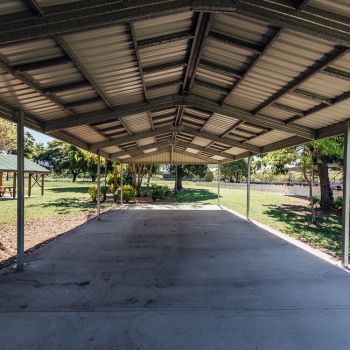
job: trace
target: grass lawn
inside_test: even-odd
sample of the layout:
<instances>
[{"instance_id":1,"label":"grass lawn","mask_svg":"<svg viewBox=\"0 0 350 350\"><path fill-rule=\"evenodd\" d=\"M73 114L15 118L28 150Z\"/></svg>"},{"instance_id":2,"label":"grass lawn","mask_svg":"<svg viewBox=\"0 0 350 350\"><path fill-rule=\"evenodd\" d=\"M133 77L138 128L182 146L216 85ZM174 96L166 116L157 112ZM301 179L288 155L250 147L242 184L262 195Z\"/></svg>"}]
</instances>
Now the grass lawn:
<instances>
[{"instance_id":1,"label":"grass lawn","mask_svg":"<svg viewBox=\"0 0 350 350\"><path fill-rule=\"evenodd\" d=\"M254 191L251 191L251 200L250 217L257 221L310 244L316 247L332 251L340 256L341 242L341 216L337 213L323 213L318 215L319 226L310 225L310 214L307 200L283 195L279 193ZM216 187L198 187L193 183L184 183L185 189L175 196L175 202L179 204L217 204L217 191ZM227 189L221 188L220 204L245 215L246 211L246 191L239 189Z\"/></svg>"},{"instance_id":2,"label":"grass lawn","mask_svg":"<svg viewBox=\"0 0 350 350\"><path fill-rule=\"evenodd\" d=\"M95 204L89 201L88 200L88 189L91 185L91 183L85 182L79 182L73 183L69 180L61 180L47 179L45 185L45 192L44 196L41 196L39 187L34 186L31 198L25 198L25 217L28 221L45 218L58 217L68 214L72 214L86 212L95 212ZM8 199L2 199L0 202L0 209L1 213L0 218L0 228L6 225L16 222L16 200Z\"/></svg>"}]
</instances>

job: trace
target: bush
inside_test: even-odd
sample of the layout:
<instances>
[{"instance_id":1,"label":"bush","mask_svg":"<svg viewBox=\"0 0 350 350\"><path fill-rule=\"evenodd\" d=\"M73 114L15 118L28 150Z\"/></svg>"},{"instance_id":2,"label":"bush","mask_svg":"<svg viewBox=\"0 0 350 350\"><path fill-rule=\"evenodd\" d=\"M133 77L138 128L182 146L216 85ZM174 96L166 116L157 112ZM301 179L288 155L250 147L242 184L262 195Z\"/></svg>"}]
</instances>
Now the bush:
<instances>
[{"instance_id":1,"label":"bush","mask_svg":"<svg viewBox=\"0 0 350 350\"><path fill-rule=\"evenodd\" d=\"M127 203L132 202L130 201L134 202L136 197L137 192L135 188L133 186L129 185L124 185L123 188L123 200ZM115 193L114 195L115 201L119 198L120 200L121 194L121 188L119 187Z\"/></svg>"},{"instance_id":2,"label":"bush","mask_svg":"<svg viewBox=\"0 0 350 350\"><path fill-rule=\"evenodd\" d=\"M321 204L321 200L320 196L315 195L313 196L312 196L310 200L310 204L312 204L316 206Z\"/></svg>"},{"instance_id":3,"label":"bush","mask_svg":"<svg viewBox=\"0 0 350 350\"><path fill-rule=\"evenodd\" d=\"M205 177L205 181L210 182L212 182L214 180L214 176L213 171L212 173L209 169L206 173Z\"/></svg>"},{"instance_id":4,"label":"bush","mask_svg":"<svg viewBox=\"0 0 350 350\"><path fill-rule=\"evenodd\" d=\"M88 190L89 195L92 201L96 202L97 198L97 186L95 185L91 186L90 186Z\"/></svg>"},{"instance_id":5,"label":"bush","mask_svg":"<svg viewBox=\"0 0 350 350\"><path fill-rule=\"evenodd\" d=\"M92 201L96 202L97 200L97 185L92 185L94 186L90 186L88 190L89 195ZM104 200L106 199L106 195L107 191L106 187L102 186L100 190L100 194Z\"/></svg>"},{"instance_id":6,"label":"bush","mask_svg":"<svg viewBox=\"0 0 350 350\"><path fill-rule=\"evenodd\" d=\"M171 192L170 188L166 185L161 185L153 184L149 187L151 187L151 194L153 201L157 201L155 200L160 199L167 197L171 194Z\"/></svg>"},{"instance_id":7,"label":"bush","mask_svg":"<svg viewBox=\"0 0 350 350\"><path fill-rule=\"evenodd\" d=\"M342 196L338 196L334 201L333 204L334 208L338 210L341 210L343 205L343 198Z\"/></svg>"}]
</instances>

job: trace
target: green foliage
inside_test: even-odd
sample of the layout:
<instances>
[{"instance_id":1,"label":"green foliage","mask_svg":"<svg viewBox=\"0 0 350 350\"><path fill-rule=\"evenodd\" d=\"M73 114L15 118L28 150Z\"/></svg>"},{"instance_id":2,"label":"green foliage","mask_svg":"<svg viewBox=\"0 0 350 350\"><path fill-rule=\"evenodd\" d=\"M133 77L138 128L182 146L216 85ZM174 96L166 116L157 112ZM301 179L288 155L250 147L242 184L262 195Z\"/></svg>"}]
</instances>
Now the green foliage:
<instances>
[{"instance_id":1,"label":"green foliage","mask_svg":"<svg viewBox=\"0 0 350 350\"><path fill-rule=\"evenodd\" d=\"M11 153L16 150L16 125L13 123L4 119L0 119L0 152L9 153Z\"/></svg>"},{"instance_id":2,"label":"green foliage","mask_svg":"<svg viewBox=\"0 0 350 350\"><path fill-rule=\"evenodd\" d=\"M319 206L321 202L321 200L320 196L316 195L315 195L313 196L312 196L310 200L310 204L314 204L312 205L316 206L318 205Z\"/></svg>"},{"instance_id":3,"label":"green foliage","mask_svg":"<svg viewBox=\"0 0 350 350\"><path fill-rule=\"evenodd\" d=\"M231 183L234 180L238 182L242 180L242 178L247 176L248 170L248 165L246 160L242 159L240 160L228 163L221 165L220 166L221 173L223 178L230 181Z\"/></svg>"},{"instance_id":4,"label":"green foliage","mask_svg":"<svg viewBox=\"0 0 350 350\"><path fill-rule=\"evenodd\" d=\"M134 202L136 197L137 192L135 188L132 186L127 184L123 186L123 201L127 202L125 203ZM114 195L115 199L116 200L121 198L121 188L119 187L115 193Z\"/></svg>"},{"instance_id":5,"label":"green foliage","mask_svg":"<svg viewBox=\"0 0 350 350\"><path fill-rule=\"evenodd\" d=\"M167 197L171 194L171 190L170 189L167 185L163 185L151 184L150 188L151 190L151 196L154 202L155 201L158 199L166 198Z\"/></svg>"},{"instance_id":6,"label":"green foliage","mask_svg":"<svg viewBox=\"0 0 350 350\"><path fill-rule=\"evenodd\" d=\"M333 203L334 208L338 210L341 210L343 206L343 198L342 196L338 196L337 199L336 197Z\"/></svg>"},{"instance_id":7,"label":"green foliage","mask_svg":"<svg viewBox=\"0 0 350 350\"><path fill-rule=\"evenodd\" d=\"M214 179L214 175L212 171L208 170L207 171L205 175L205 181L210 182L212 182Z\"/></svg>"},{"instance_id":8,"label":"green foliage","mask_svg":"<svg viewBox=\"0 0 350 350\"><path fill-rule=\"evenodd\" d=\"M92 201L96 202L97 198L97 186L95 185L93 185L89 187L88 192L90 197Z\"/></svg>"}]
</instances>

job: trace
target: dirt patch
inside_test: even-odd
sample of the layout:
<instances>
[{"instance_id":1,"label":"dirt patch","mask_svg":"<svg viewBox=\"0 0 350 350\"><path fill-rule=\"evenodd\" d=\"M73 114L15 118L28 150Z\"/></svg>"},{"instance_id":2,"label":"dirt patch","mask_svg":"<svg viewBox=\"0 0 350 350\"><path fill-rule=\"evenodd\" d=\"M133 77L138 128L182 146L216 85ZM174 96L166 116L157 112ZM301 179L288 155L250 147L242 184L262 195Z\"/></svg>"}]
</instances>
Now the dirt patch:
<instances>
[{"instance_id":1,"label":"dirt patch","mask_svg":"<svg viewBox=\"0 0 350 350\"><path fill-rule=\"evenodd\" d=\"M73 214L69 214L62 216L54 216L50 218L37 219L32 221L27 221L25 225L25 249L27 254L45 244L65 233L86 222L95 217L96 213L77 213ZM16 225L8 225L0 229L0 268L7 265L15 259L17 242ZM100 211L102 212L108 210L108 208Z\"/></svg>"}]
</instances>

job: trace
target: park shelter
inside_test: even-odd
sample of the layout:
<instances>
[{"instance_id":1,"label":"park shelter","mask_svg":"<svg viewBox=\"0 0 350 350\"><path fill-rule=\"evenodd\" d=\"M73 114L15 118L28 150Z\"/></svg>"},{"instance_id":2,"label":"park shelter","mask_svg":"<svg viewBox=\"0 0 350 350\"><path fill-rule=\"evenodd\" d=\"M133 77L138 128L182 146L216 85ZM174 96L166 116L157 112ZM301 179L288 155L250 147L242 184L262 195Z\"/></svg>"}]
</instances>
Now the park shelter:
<instances>
[{"instance_id":1,"label":"park shelter","mask_svg":"<svg viewBox=\"0 0 350 350\"><path fill-rule=\"evenodd\" d=\"M45 175L49 175L50 171L36 163L24 157L24 174L28 174L27 193L29 198L31 195L32 187L37 184L41 189L41 195L44 195ZM6 186L11 188L11 192L14 199L16 197L16 193L17 163L17 155L0 154L0 188L4 187L3 186L3 179L4 173L11 173L12 175L13 182L12 186Z\"/></svg>"},{"instance_id":2,"label":"park shelter","mask_svg":"<svg viewBox=\"0 0 350 350\"><path fill-rule=\"evenodd\" d=\"M350 134L349 110L350 102L350 12L348 0L225 0L215 1L193 0L160 1L76 0L15 0L0 2L0 116L18 122L18 177L23 178L23 127L27 126L108 158L123 162L222 163L344 133L347 141ZM348 157L350 145L345 142L343 265L348 266L349 186L350 177ZM19 185L19 235L23 237L22 189Z\"/></svg>"}]
</instances>

